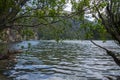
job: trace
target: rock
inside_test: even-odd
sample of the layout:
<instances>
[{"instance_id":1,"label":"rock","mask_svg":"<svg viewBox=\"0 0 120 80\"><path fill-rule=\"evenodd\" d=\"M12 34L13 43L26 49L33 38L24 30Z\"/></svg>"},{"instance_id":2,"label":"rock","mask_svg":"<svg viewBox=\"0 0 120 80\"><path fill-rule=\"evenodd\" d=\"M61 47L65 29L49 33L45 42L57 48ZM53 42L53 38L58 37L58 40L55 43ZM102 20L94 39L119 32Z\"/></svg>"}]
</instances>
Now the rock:
<instances>
[{"instance_id":1,"label":"rock","mask_svg":"<svg viewBox=\"0 0 120 80\"><path fill-rule=\"evenodd\" d=\"M0 54L0 60L3 60L11 58L9 57L11 56L18 53L22 53L24 51L20 50L14 50L10 51L8 50L7 54Z\"/></svg>"},{"instance_id":2,"label":"rock","mask_svg":"<svg viewBox=\"0 0 120 80\"><path fill-rule=\"evenodd\" d=\"M10 56L8 55L0 55L0 60L8 59Z\"/></svg>"}]
</instances>

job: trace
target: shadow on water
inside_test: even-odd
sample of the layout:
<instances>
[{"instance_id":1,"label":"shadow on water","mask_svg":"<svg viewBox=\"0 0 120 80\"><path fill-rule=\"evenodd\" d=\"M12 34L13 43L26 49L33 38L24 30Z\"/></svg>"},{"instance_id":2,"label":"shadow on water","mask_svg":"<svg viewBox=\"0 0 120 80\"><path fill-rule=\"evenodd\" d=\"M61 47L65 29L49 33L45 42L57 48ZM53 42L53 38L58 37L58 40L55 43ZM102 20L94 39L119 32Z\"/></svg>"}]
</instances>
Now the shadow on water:
<instances>
[{"instance_id":1,"label":"shadow on water","mask_svg":"<svg viewBox=\"0 0 120 80\"><path fill-rule=\"evenodd\" d=\"M33 48L29 51L32 53L26 54L26 53L14 55L15 57L15 59L11 60L6 60L6 62L2 61L0 63L3 65L0 65L0 80L110 80L107 78L111 78L114 80L120 80L119 75L120 77L120 68L115 64L111 58L112 57L107 56L105 52L101 49L93 45L88 41L64 41L61 43L57 43L54 41L50 41L44 40L42 41L26 41L18 43L11 44L11 48L18 48L16 49L22 48L19 46L24 46L24 50L27 50L28 44L29 43L31 43L31 48ZM106 47L109 46L110 46L113 48L117 48L117 46L111 41L109 41L105 44L101 43L101 41L96 41L100 44Z\"/></svg>"}]
</instances>

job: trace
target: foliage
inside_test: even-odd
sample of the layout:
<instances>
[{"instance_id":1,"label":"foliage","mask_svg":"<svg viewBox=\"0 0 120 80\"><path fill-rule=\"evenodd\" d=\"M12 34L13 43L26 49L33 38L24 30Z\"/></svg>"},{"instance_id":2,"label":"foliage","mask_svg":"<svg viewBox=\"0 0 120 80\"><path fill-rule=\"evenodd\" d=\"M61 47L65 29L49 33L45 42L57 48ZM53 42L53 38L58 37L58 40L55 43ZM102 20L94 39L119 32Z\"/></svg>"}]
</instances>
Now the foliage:
<instances>
[{"instance_id":1,"label":"foliage","mask_svg":"<svg viewBox=\"0 0 120 80\"><path fill-rule=\"evenodd\" d=\"M0 30L3 31L3 30L8 28L13 29L19 32L22 36L25 35L30 37L32 36L34 31L32 32L31 28L29 27L35 28L43 26L47 26L48 25L53 24L60 21L64 14L63 13L63 9L65 8L65 4L69 1L63 0L1 0L0 3ZM24 27L28 27L29 28L24 28Z\"/></svg>"},{"instance_id":2,"label":"foliage","mask_svg":"<svg viewBox=\"0 0 120 80\"><path fill-rule=\"evenodd\" d=\"M24 27L36 27L36 26L38 27L39 25L51 23L51 22L56 21L56 17L59 17L61 14L63 10L64 6L64 3L65 5L67 1L65 0L1 0L0 3L0 12L1 10L0 15L0 30L2 30L6 28L10 28L15 27L15 28L19 26ZM35 22L37 23L34 23Z\"/></svg>"},{"instance_id":3,"label":"foliage","mask_svg":"<svg viewBox=\"0 0 120 80\"><path fill-rule=\"evenodd\" d=\"M82 22L83 28L87 29L85 28L90 28L88 29L87 30L87 37L91 37L90 38L93 36L92 32L94 31L92 30L97 30L101 32L102 33L101 36L102 34L102 38L107 31L113 38L114 39L120 44L120 23L119 25L120 21L120 1L118 0L76 0L78 1L74 0L71 0L71 2L73 5L73 12L78 14L75 16L79 16L81 17L81 13L85 13L83 14L84 16L87 15L91 14L95 19L95 23L96 23L98 24L89 25L91 24L87 23L84 21L86 17L79 18L80 19L82 19L83 23Z\"/></svg>"},{"instance_id":4,"label":"foliage","mask_svg":"<svg viewBox=\"0 0 120 80\"><path fill-rule=\"evenodd\" d=\"M22 32L21 34L23 35L32 36L34 31L30 28L29 27L35 28L44 26L47 27L43 32L47 33L47 30L50 31L50 35L57 40L59 40L61 36L61 34L64 34L65 32L66 27L62 27L68 25L70 25L65 23L69 23L64 20L64 18L71 18L82 22L79 29L75 32L78 34L80 33L78 32L84 29L86 32L86 37L91 39L96 33L101 33L101 37L105 39L104 35L105 35L107 31L113 38L119 42L120 42L120 29L119 25L120 21L120 6L120 1L118 0L1 0L0 3L0 29L1 31L7 28L14 29L18 31L18 32ZM69 13L65 13L64 9L67 2L70 2L72 6L72 12L68 14ZM89 14L93 15L94 19L95 17L95 21L94 23L87 21L85 15L89 15ZM62 25L55 24L58 22L62 21L61 22ZM29 28L22 28L24 27L28 27ZM42 29L40 28L41 30L39 31L42 31ZM48 36L49 38L49 35L45 35Z\"/></svg>"}]
</instances>

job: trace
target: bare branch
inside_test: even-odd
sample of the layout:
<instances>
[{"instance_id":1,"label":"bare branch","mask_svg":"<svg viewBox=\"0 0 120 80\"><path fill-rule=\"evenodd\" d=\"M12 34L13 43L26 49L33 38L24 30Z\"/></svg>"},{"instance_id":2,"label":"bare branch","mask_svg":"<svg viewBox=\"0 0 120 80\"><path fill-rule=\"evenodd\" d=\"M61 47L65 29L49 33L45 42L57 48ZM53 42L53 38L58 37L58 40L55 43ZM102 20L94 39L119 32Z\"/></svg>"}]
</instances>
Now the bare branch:
<instances>
[{"instance_id":1,"label":"bare branch","mask_svg":"<svg viewBox=\"0 0 120 80\"><path fill-rule=\"evenodd\" d=\"M109 56L111 56L114 60L117 65L120 66L120 59L116 57L115 52L109 50L95 43L94 41L90 40L93 44L105 50Z\"/></svg>"}]
</instances>

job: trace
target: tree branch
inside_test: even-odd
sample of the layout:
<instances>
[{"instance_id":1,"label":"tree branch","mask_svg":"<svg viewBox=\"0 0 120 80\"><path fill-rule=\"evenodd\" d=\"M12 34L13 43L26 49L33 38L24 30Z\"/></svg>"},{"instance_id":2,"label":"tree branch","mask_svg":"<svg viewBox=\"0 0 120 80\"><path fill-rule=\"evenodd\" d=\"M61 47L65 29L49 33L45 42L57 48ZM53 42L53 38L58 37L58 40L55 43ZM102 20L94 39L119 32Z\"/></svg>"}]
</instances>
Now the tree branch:
<instances>
[{"instance_id":1,"label":"tree branch","mask_svg":"<svg viewBox=\"0 0 120 80\"><path fill-rule=\"evenodd\" d=\"M109 50L95 43L94 41L90 40L93 44L105 50L109 56L111 56L114 60L117 65L120 66L120 59L116 57L115 52Z\"/></svg>"},{"instance_id":2,"label":"tree branch","mask_svg":"<svg viewBox=\"0 0 120 80\"><path fill-rule=\"evenodd\" d=\"M16 26L29 27L37 27L41 25L47 25L56 23L62 21L60 20L56 20L58 21L53 21L49 23L41 23L33 25L25 24L15 24L10 26Z\"/></svg>"}]
</instances>

